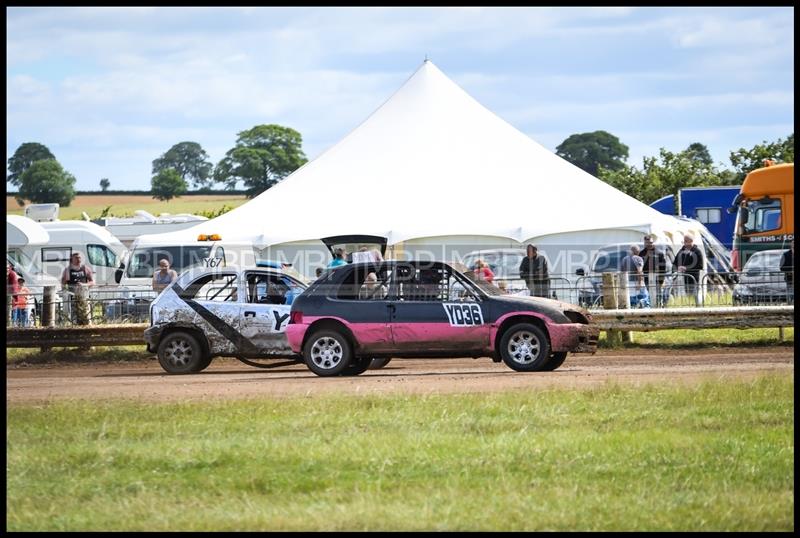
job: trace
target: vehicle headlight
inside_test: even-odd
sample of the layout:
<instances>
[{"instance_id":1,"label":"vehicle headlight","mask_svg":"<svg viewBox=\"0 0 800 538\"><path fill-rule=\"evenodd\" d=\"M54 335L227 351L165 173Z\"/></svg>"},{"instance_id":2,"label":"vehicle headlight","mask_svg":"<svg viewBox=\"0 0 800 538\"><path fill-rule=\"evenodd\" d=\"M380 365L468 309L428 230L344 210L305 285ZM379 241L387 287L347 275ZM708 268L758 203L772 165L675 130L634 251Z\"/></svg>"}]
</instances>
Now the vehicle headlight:
<instances>
[{"instance_id":1,"label":"vehicle headlight","mask_svg":"<svg viewBox=\"0 0 800 538\"><path fill-rule=\"evenodd\" d=\"M563 313L572 323L589 324L589 320L587 319L585 315L580 312L571 310L565 310Z\"/></svg>"}]
</instances>

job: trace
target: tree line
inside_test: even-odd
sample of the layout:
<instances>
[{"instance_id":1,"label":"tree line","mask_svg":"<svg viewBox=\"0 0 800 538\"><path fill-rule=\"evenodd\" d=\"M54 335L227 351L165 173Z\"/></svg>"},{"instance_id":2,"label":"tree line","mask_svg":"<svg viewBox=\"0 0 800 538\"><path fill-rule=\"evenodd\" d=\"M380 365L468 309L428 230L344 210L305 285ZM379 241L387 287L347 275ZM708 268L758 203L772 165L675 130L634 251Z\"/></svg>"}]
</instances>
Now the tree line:
<instances>
[{"instance_id":1,"label":"tree line","mask_svg":"<svg viewBox=\"0 0 800 538\"><path fill-rule=\"evenodd\" d=\"M747 173L762 166L765 158L780 162L794 162L793 132L787 138L771 142L765 141L749 149L743 148L730 152L730 168L715 165L706 146L700 142L691 143L684 151L674 152L661 148L658 156L644 157L641 168L626 164L629 148L614 135L605 131L572 134L556 147L556 154L621 191L647 204L686 187L741 184ZM212 164L208 155L199 143L191 141L178 142L152 162L151 194L155 199L168 200L194 189L206 190L216 183L223 185L228 190L234 190L240 181L244 184L246 197L252 198L273 186L307 162L300 133L288 127L270 124L255 126L239 133L235 144L216 165ZM46 146L35 142L28 142L21 145L8 161L8 182L18 187L17 201L22 205L25 199L35 203L55 202L68 207L75 196L75 177L64 169ZM109 178L101 178L100 183L101 191L106 192L111 184Z\"/></svg>"},{"instance_id":2,"label":"tree line","mask_svg":"<svg viewBox=\"0 0 800 538\"><path fill-rule=\"evenodd\" d=\"M628 157L628 147L615 136L605 130L571 135L556 148L557 155L623 192L647 204L668 195L677 194L678 190L687 187L740 185L749 172L763 166L764 160L769 159L779 163L794 161L794 150L793 133L786 138L771 142L765 141L749 149L743 148L730 152L730 168L715 164L706 146L698 142L692 143L682 151L672 152L660 147L659 156L644 157L641 168L625 164Z\"/></svg>"},{"instance_id":3,"label":"tree line","mask_svg":"<svg viewBox=\"0 0 800 538\"><path fill-rule=\"evenodd\" d=\"M223 184L226 190L234 191L238 182L243 182L245 195L250 199L266 190L308 161L302 150L302 136L292 128L272 124L255 126L239 133L234 147L214 166L206 152L199 143L191 141L178 142L152 162L151 194L155 199L168 200L186 193L191 186L198 191L209 190L214 183ZM75 177L63 168L49 149L41 143L28 142L22 144L8 161L7 182L19 188L16 199L21 206L25 199L35 203L58 203L67 208L75 197ZM101 191L106 192L110 186L109 178L101 178L100 183Z\"/></svg>"}]
</instances>

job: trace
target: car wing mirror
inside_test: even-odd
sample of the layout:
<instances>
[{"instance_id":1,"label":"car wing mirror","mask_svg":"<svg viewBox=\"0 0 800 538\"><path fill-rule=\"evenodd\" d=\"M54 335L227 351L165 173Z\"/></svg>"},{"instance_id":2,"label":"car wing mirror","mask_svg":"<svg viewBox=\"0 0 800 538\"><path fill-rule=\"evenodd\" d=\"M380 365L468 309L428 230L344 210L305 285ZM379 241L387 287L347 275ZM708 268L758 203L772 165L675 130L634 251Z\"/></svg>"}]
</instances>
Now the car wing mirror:
<instances>
[{"instance_id":1,"label":"car wing mirror","mask_svg":"<svg viewBox=\"0 0 800 538\"><path fill-rule=\"evenodd\" d=\"M584 268L578 268L575 273L578 276L585 276L585 272Z\"/></svg>"}]
</instances>

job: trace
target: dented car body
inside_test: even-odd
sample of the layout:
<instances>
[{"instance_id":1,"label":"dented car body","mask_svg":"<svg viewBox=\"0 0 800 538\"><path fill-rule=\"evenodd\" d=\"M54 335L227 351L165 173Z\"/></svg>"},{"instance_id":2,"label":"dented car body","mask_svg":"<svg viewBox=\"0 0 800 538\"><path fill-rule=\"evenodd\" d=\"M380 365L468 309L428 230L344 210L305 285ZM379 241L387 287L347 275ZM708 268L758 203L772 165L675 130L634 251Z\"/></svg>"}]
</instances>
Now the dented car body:
<instances>
[{"instance_id":1,"label":"dented car body","mask_svg":"<svg viewBox=\"0 0 800 538\"><path fill-rule=\"evenodd\" d=\"M503 361L515 371L532 371L553 370L563 363L568 352L596 352L599 329L592 325L588 312L577 306L549 299L507 295L491 284L478 280L464 266L430 261L386 261L345 265L327 272L293 303L286 334L292 350L302 354L307 366L319 376L337 375L344 370L361 368L366 357L490 357L496 362Z\"/></svg>"},{"instance_id":2,"label":"dented car body","mask_svg":"<svg viewBox=\"0 0 800 538\"><path fill-rule=\"evenodd\" d=\"M278 269L261 267L227 267L221 268L198 268L185 271L153 301L150 307L150 327L144 332L148 351L157 353L161 365L168 373L191 373L200 371L207 367L215 356L232 356L240 358L293 358L299 360L288 345L285 334L292 301L307 288L305 284Z\"/></svg>"}]
</instances>

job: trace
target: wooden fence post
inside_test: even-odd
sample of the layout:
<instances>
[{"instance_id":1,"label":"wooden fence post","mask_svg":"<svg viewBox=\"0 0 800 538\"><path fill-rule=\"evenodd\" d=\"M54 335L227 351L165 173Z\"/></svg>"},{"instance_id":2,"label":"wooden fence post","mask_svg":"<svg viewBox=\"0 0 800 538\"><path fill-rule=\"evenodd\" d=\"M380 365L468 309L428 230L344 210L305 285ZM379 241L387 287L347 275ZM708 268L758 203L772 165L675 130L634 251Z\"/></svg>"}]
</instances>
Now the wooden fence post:
<instances>
[{"instance_id":1,"label":"wooden fence post","mask_svg":"<svg viewBox=\"0 0 800 538\"><path fill-rule=\"evenodd\" d=\"M604 309L618 309L618 291L619 275L616 273L607 272L603 274L603 305ZM607 339L610 346L616 346L622 344L622 333L618 330L611 329L606 331Z\"/></svg>"},{"instance_id":2,"label":"wooden fence post","mask_svg":"<svg viewBox=\"0 0 800 538\"><path fill-rule=\"evenodd\" d=\"M88 287L86 286L79 285L75 287L74 299L75 319L77 325L90 325L90 316L88 296Z\"/></svg>"}]
</instances>

